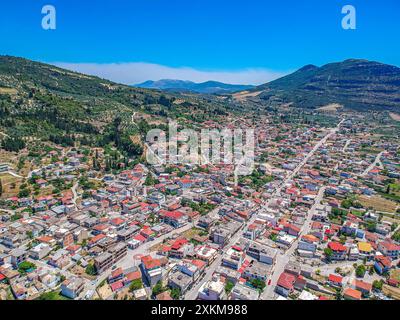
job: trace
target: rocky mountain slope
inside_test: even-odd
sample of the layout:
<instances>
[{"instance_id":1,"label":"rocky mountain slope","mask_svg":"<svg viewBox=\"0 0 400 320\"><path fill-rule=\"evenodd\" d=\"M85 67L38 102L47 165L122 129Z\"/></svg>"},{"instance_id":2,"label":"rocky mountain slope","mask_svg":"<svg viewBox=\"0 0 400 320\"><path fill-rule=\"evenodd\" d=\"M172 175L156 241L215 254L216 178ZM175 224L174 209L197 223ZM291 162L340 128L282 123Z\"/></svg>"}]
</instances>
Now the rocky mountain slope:
<instances>
[{"instance_id":1,"label":"rocky mountain slope","mask_svg":"<svg viewBox=\"0 0 400 320\"><path fill-rule=\"evenodd\" d=\"M259 91L257 97L267 103L290 103L298 107L315 108L333 103L337 103L349 108L361 110L385 110L400 111L400 68L393 66L371 61L350 59L337 63L332 63L319 67L312 65L308 65L291 74L266 84L254 88L253 91Z\"/></svg>"}]
</instances>

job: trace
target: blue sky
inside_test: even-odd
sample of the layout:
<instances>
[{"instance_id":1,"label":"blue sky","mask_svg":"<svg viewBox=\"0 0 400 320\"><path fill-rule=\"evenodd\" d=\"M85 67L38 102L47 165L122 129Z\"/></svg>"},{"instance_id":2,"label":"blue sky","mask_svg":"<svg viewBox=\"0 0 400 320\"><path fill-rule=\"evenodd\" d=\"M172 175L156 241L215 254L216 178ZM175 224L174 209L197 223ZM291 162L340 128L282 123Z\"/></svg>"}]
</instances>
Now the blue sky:
<instances>
[{"instance_id":1,"label":"blue sky","mask_svg":"<svg viewBox=\"0 0 400 320\"><path fill-rule=\"evenodd\" d=\"M263 83L309 63L318 65L350 58L366 58L400 66L400 0L282 0L278 1L258 0L91 0L82 1L74 0L3 0L0 6L0 54L14 55L56 64L80 71L95 74L125 83L135 83L150 79L154 80L167 77L198 81L211 79L234 83ZM43 30L41 26L41 8L47 4L54 5L57 11L57 30ZM341 26L342 6L352 4L357 9L357 30L344 30Z\"/></svg>"}]
</instances>

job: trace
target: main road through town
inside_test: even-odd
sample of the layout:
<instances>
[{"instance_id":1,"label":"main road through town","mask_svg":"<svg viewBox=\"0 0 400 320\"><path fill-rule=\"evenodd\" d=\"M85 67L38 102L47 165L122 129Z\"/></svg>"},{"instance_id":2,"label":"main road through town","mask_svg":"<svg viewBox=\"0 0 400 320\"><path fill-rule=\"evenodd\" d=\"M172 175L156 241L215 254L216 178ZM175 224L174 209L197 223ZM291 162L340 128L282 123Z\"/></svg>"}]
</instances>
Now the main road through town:
<instances>
[{"instance_id":1,"label":"main road through town","mask_svg":"<svg viewBox=\"0 0 400 320\"><path fill-rule=\"evenodd\" d=\"M286 265L289 261L291 256L293 255L299 241L303 235L307 234L310 230L312 217L316 209L321 202L325 191L326 187L321 187L315 199L314 204L310 209L307 214L307 216L301 229L298 237L296 241L294 241L284 253L279 253L276 258L276 262L272 271L270 278L270 284L266 287L264 291L260 297L261 300L268 300L274 298L274 289L278 281L280 274L283 272ZM339 130L340 126L345 120L341 120L335 128L331 129L329 133L322 139L318 142L310 152L291 174L287 178L284 184L279 188L278 195L284 185L292 179L301 169L320 147L324 145L332 135L333 135Z\"/></svg>"},{"instance_id":2,"label":"main road through town","mask_svg":"<svg viewBox=\"0 0 400 320\"><path fill-rule=\"evenodd\" d=\"M268 207L272 199L279 195L283 187L293 179L293 178L302 168L320 147L326 143L328 139L338 131L341 124L346 120L342 120L336 127L330 130L328 134L323 137L313 148L290 174L282 181L261 210L263 210ZM283 255L279 255L271 276L271 285L266 288L262 297L263 298L268 299L271 295L271 288L275 286L279 277L295 248L296 247L294 242L293 244ZM225 249L219 253L218 256L214 262L208 268L205 275L196 283L192 287L185 295L185 300L193 300L197 298L198 292L202 285L206 282L210 280L217 267L220 265ZM309 231L311 218L315 209L316 204L320 203L324 192L324 188L321 188L315 200L315 204L309 211L308 215L301 231L301 235L305 234ZM235 244L242 235L242 231L246 229L250 225L257 219L257 214L254 214L235 235L233 235L228 244L225 246L226 250Z\"/></svg>"}]
</instances>

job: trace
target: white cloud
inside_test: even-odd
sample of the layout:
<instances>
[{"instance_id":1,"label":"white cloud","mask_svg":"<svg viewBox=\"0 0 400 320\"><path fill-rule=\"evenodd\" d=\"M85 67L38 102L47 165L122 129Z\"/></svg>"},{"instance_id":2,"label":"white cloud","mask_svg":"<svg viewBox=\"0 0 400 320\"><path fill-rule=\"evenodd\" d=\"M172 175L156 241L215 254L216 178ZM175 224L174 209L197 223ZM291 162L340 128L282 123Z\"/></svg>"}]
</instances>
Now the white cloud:
<instances>
[{"instance_id":1,"label":"white cloud","mask_svg":"<svg viewBox=\"0 0 400 320\"><path fill-rule=\"evenodd\" d=\"M199 70L188 67L180 67L176 68L156 64L140 62L128 63L112 63L108 64L86 63L67 63L59 62L53 64L59 67L86 74L93 75L116 82L130 85L140 83L149 80L173 79L188 80L195 82L202 82L210 80L234 84L262 84L278 78L286 74L285 72L273 71L259 68L238 70L231 70L211 71Z\"/></svg>"}]
</instances>

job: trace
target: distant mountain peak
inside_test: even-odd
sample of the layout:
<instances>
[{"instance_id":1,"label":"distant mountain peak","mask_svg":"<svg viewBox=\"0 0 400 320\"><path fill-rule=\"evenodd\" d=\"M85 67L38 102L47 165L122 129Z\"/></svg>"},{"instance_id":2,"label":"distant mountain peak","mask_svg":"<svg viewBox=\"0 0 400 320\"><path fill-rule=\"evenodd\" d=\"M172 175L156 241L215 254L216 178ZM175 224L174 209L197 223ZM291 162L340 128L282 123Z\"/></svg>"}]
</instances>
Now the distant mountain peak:
<instances>
[{"instance_id":1,"label":"distant mountain peak","mask_svg":"<svg viewBox=\"0 0 400 320\"><path fill-rule=\"evenodd\" d=\"M133 86L135 87L151 89L156 89L168 91L179 92L189 92L211 94L218 94L229 93L238 91L247 90L255 87L251 85L244 85L228 84L210 80L202 83L196 83L191 81L185 80L162 79L157 81L147 81Z\"/></svg>"},{"instance_id":2,"label":"distant mountain peak","mask_svg":"<svg viewBox=\"0 0 400 320\"><path fill-rule=\"evenodd\" d=\"M341 63L376 63L376 62L364 59L349 58L351 59L347 59L342 62L338 62Z\"/></svg>"},{"instance_id":3,"label":"distant mountain peak","mask_svg":"<svg viewBox=\"0 0 400 320\"><path fill-rule=\"evenodd\" d=\"M307 64L309 65L306 65L298 70L298 71L302 72L300 71L307 71L314 70L318 69L318 67L312 64Z\"/></svg>"}]
</instances>

